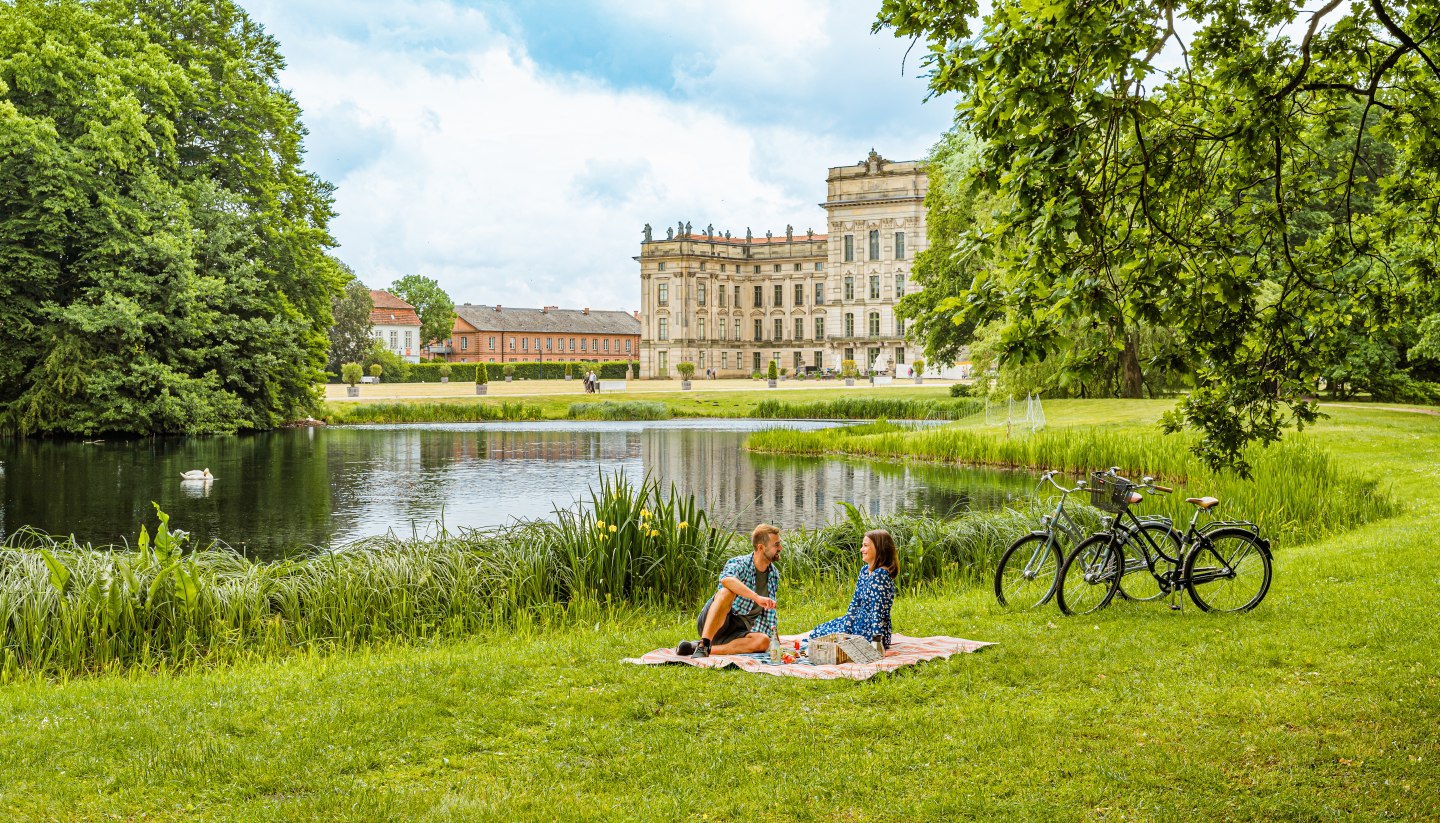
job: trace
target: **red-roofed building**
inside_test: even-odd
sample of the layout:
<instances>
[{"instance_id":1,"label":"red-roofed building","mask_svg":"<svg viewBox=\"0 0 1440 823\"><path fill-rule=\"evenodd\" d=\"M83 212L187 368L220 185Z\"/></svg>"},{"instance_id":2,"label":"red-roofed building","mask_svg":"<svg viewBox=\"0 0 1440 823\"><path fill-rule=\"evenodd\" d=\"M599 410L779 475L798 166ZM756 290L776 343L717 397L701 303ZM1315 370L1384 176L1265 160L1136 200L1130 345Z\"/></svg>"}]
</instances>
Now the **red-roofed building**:
<instances>
[{"instance_id":1,"label":"red-roofed building","mask_svg":"<svg viewBox=\"0 0 1440 823\"><path fill-rule=\"evenodd\" d=\"M373 306L370 316L374 336L388 350L410 363L419 363L421 348L420 332L422 323L414 306L386 291L370 290Z\"/></svg>"}]
</instances>

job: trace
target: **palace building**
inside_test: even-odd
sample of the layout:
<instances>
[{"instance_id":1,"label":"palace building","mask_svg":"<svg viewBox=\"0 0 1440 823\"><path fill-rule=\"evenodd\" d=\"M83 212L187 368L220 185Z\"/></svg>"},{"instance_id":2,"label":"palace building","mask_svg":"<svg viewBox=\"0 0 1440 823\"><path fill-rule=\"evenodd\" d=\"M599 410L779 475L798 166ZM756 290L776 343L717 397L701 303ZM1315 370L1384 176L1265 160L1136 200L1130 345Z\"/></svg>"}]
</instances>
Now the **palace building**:
<instances>
[{"instance_id":1,"label":"palace building","mask_svg":"<svg viewBox=\"0 0 1440 823\"><path fill-rule=\"evenodd\" d=\"M688 223L667 230L665 239L656 238L647 224L639 257L642 295L640 357L641 377L671 377L678 362L692 362L700 373L713 368L721 376L747 376L766 369L771 361L787 371L838 369L844 360L854 360L861 369L908 371L906 328L893 309L901 296L913 290L909 273L915 254L926 247L924 200L928 183L923 162L890 162L873 151L857 165L830 168L827 178L827 232L798 234L788 226L784 236L732 237L709 228L696 233Z\"/></svg>"}]
</instances>

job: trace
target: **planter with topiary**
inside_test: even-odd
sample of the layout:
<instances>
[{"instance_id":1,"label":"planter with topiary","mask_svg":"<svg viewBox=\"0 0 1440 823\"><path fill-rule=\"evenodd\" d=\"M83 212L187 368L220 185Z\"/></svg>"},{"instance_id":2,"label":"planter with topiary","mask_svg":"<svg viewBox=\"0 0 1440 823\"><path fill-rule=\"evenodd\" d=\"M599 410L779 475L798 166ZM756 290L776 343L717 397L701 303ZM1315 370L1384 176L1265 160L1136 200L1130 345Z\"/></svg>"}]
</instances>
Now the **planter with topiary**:
<instances>
[{"instance_id":1,"label":"planter with topiary","mask_svg":"<svg viewBox=\"0 0 1440 823\"><path fill-rule=\"evenodd\" d=\"M778 373L778 368L775 361L771 360L768 367L766 375L767 383L768 387L773 388L777 387Z\"/></svg>"},{"instance_id":2,"label":"planter with topiary","mask_svg":"<svg viewBox=\"0 0 1440 823\"><path fill-rule=\"evenodd\" d=\"M516 369L515 365L507 364L502 367L502 373L506 382L512 382Z\"/></svg>"},{"instance_id":3,"label":"planter with topiary","mask_svg":"<svg viewBox=\"0 0 1440 823\"><path fill-rule=\"evenodd\" d=\"M369 371L372 378L374 378L374 382L378 382L383 372L383 368L378 362L370 366Z\"/></svg>"},{"instance_id":4,"label":"planter with topiary","mask_svg":"<svg viewBox=\"0 0 1440 823\"><path fill-rule=\"evenodd\" d=\"M695 371L695 364L687 362L681 362L676 365L676 370L681 374L681 390L691 390L691 380Z\"/></svg>"},{"instance_id":5,"label":"planter with topiary","mask_svg":"<svg viewBox=\"0 0 1440 823\"><path fill-rule=\"evenodd\" d=\"M564 380L572 380L573 378L574 363L567 363L564 368Z\"/></svg>"},{"instance_id":6,"label":"planter with topiary","mask_svg":"<svg viewBox=\"0 0 1440 823\"><path fill-rule=\"evenodd\" d=\"M488 391L488 370L485 363L477 364L475 392L478 395L487 395Z\"/></svg>"},{"instance_id":7,"label":"planter with topiary","mask_svg":"<svg viewBox=\"0 0 1440 823\"><path fill-rule=\"evenodd\" d=\"M359 387L355 384L359 383L363 375L363 370L360 363L344 363L341 368L341 377L343 382L348 384L347 391L347 397L359 397Z\"/></svg>"},{"instance_id":8,"label":"planter with topiary","mask_svg":"<svg viewBox=\"0 0 1440 823\"><path fill-rule=\"evenodd\" d=\"M451 375L451 365L447 362L442 362L439 367L438 371L441 383L448 383Z\"/></svg>"},{"instance_id":9,"label":"planter with topiary","mask_svg":"<svg viewBox=\"0 0 1440 823\"><path fill-rule=\"evenodd\" d=\"M912 367L914 375L914 382L917 384L923 384L923 372L926 364L923 359L918 358L913 361Z\"/></svg>"},{"instance_id":10,"label":"planter with topiary","mask_svg":"<svg viewBox=\"0 0 1440 823\"><path fill-rule=\"evenodd\" d=\"M848 359L841 362L841 374L844 379L845 386L854 386L855 379L858 375L858 367L854 360Z\"/></svg>"}]
</instances>

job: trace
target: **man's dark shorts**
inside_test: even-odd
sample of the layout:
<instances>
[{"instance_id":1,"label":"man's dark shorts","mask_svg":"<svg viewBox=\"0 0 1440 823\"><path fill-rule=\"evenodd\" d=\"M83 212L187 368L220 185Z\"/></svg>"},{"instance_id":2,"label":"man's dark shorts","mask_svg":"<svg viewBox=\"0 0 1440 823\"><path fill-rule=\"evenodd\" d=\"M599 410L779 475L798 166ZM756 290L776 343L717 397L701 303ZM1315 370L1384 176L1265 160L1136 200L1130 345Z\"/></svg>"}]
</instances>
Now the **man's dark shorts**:
<instances>
[{"instance_id":1,"label":"man's dark shorts","mask_svg":"<svg viewBox=\"0 0 1440 823\"><path fill-rule=\"evenodd\" d=\"M753 624L731 611L727 611L725 620L712 640L713 645L721 645L744 637L753 630ZM707 615L714 601L713 595L702 608L697 619L697 635L703 637L704 626Z\"/></svg>"}]
</instances>

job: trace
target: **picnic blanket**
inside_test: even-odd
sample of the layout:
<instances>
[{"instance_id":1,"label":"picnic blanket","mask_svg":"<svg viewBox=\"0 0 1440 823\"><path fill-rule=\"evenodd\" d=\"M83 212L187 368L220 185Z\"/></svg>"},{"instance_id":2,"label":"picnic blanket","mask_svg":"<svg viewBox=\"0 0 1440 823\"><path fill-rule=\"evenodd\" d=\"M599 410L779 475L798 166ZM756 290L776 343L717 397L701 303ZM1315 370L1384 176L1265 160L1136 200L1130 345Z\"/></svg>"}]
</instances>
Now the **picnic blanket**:
<instances>
[{"instance_id":1,"label":"picnic blanket","mask_svg":"<svg viewBox=\"0 0 1440 823\"><path fill-rule=\"evenodd\" d=\"M914 638L894 633L891 647L887 649L884 659L873 663L851 663L828 665L813 665L805 657L793 664L778 664L771 661L767 653L719 655L698 659L679 656L673 648L655 650L637 658L625 658L623 662L641 665L684 664L702 668L720 668L734 666L748 672L813 679L868 679L876 674L938 658L947 658L955 654L974 652L992 643L942 636ZM801 640L805 635L782 635L782 642Z\"/></svg>"}]
</instances>

